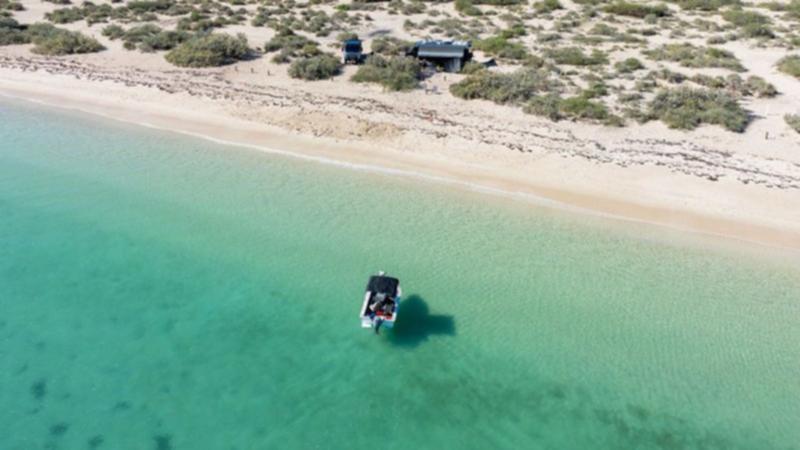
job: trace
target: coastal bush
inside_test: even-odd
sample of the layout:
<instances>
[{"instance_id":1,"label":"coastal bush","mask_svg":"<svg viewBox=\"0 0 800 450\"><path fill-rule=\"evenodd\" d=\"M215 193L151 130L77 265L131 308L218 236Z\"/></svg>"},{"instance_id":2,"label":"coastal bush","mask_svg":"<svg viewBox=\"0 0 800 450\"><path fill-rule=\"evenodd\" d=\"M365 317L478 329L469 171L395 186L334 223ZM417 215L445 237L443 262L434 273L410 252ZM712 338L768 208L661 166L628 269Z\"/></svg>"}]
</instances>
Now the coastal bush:
<instances>
[{"instance_id":1,"label":"coastal bush","mask_svg":"<svg viewBox=\"0 0 800 450\"><path fill-rule=\"evenodd\" d=\"M45 14L45 19L56 24L65 24L79 21L84 19L84 12L82 8L76 7L70 7L66 8L62 8L54 10Z\"/></svg>"},{"instance_id":2,"label":"coastal bush","mask_svg":"<svg viewBox=\"0 0 800 450\"><path fill-rule=\"evenodd\" d=\"M800 0L791 0L785 7L786 15L785 13L786 18L796 20L800 19Z\"/></svg>"},{"instance_id":3,"label":"coastal bush","mask_svg":"<svg viewBox=\"0 0 800 450\"><path fill-rule=\"evenodd\" d=\"M467 16L481 16L483 13L479 8L475 6L473 0L455 0L454 3L455 10L460 13Z\"/></svg>"},{"instance_id":4,"label":"coastal bush","mask_svg":"<svg viewBox=\"0 0 800 450\"><path fill-rule=\"evenodd\" d=\"M279 63L286 63L290 62L292 58L299 57L306 57L306 58L320 54L317 43L301 35L296 34L290 29L286 28L282 28L272 39L265 44L264 51L268 53L277 52L279 53L273 57L273 61Z\"/></svg>"},{"instance_id":5,"label":"coastal bush","mask_svg":"<svg viewBox=\"0 0 800 450\"><path fill-rule=\"evenodd\" d=\"M683 67L698 68L723 68L738 72L742 72L746 70L735 56L731 53L727 51L711 47L701 47L695 46L689 43L677 43L675 44L665 44L658 48L652 50L648 50L643 52L648 58L658 61L666 61L679 62Z\"/></svg>"},{"instance_id":6,"label":"coastal bush","mask_svg":"<svg viewBox=\"0 0 800 450\"><path fill-rule=\"evenodd\" d=\"M346 41L350 40L359 39L359 37L357 33L353 32L343 32L338 34L336 38L339 43L343 43Z\"/></svg>"},{"instance_id":7,"label":"coastal bush","mask_svg":"<svg viewBox=\"0 0 800 450\"><path fill-rule=\"evenodd\" d=\"M97 40L78 32L58 28L50 24L40 23L29 26L26 32L30 39L35 45L31 51L38 54L47 55L56 55L79 54L98 52L106 49Z\"/></svg>"},{"instance_id":8,"label":"coastal bush","mask_svg":"<svg viewBox=\"0 0 800 450\"><path fill-rule=\"evenodd\" d=\"M784 116L784 119L787 124L791 128L798 133L800 133L800 114L788 114Z\"/></svg>"},{"instance_id":9,"label":"coastal bush","mask_svg":"<svg viewBox=\"0 0 800 450\"><path fill-rule=\"evenodd\" d=\"M0 46L10 45L25 44L30 42L29 36L24 30L22 26L13 18L0 17Z\"/></svg>"},{"instance_id":10,"label":"coastal bush","mask_svg":"<svg viewBox=\"0 0 800 450\"><path fill-rule=\"evenodd\" d=\"M397 56L385 57L378 55L373 55L368 57L364 64L359 66L358 70L351 80L355 82L360 82L377 83L381 85L386 89L392 91L405 91L417 88L421 74L420 65L416 59L403 56Z\"/></svg>"},{"instance_id":11,"label":"coastal bush","mask_svg":"<svg viewBox=\"0 0 800 450\"><path fill-rule=\"evenodd\" d=\"M4 10L11 11L23 11L25 10L24 6L20 3L15 1L7 0L0 0L0 13Z\"/></svg>"},{"instance_id":12,"label":"coastal bush","mask_svg":"<svg viewBox=\"0 0 800 450\"><path fill-rule=\"evenodd\" d=\"M162 13L167 11L176 6L176 2L173 0L132 0L127 3L126 6L128 10L136 14L153 13Z\"/></svg>"},{"instance_id":13,"label":"coastal bush","mask_svg":"<svg viewBox=\"0 0 800 450\"><path fill-rule=\"evenodd\" d=\"M723 89L741 96L754 96L762 98L767 98L776 96L778 92L776 88L761 77L755 76L751 76L744 80L739 75L733 74L726 77L718 76L712 76L701 74L696 74L691 79L691 81L702 86L715 89Z\"/></svg>"},{"instance_id":14,"label":"coastal bush","mask_svg":"<svg viewBox=\"0 0 800 450\"><path fill-rule=\"evenodd\" d=\"M504 59L519 60L525 59L528 55L528 53L524 45L510 41L506 38L502 36L493 36L485 39L478 40L474 45L474 48L483 52L489 55Z\"/></svg>"},{"instance_id":15,"label":"coastal bush","mask_svg":"<svg viewBox=\"0 0 800 450\"><path fill-rule=\"evenodd\" d=\"M371 49L373 53L385 56L390 56L405 55L406 50L413 44L394 37L382 37L374 40L371 45Z\"/></svg>"},{"instance_id":16,"label":"coastal bush","mask_svg":"<svg viewBox=\"0 0 800 450\"><path fill-rule=\"evenodd\" d=\"M210 32L216 28L222 28L226 26L240 23L245 20L244 16L236 15L231 17L227 17L220 15L212 18L209 14L201 12L197 10L192 10L189 15L179 19L176 30L180 31L195 32Z\"/></svg>"},{"instance_id":17,"label":"coastal bush","mask_svg":"<svg viewBox=\"0 0 800 450\"><path fill-rule=\"evenodd\" d=\"M125 32L124 28L116 24L105 26L101 32L102 35L112 40L118 39L124 36Z\"/></svg>"},{"instance_id":18,"label":"coastal bush","mask_svg":"<svg viewBox=\"0 0 800 450\"><path fill-rule=\"evenodd\" d=\"M760 98L769 98L777 96L779 93L775 87L775 86L758 76L749 76L744 85L746 91L746 95L753 95Z\"/></svg>"},{"instance_id":19,"label":"coastal bush","mask_svg":"<svg viewBox=\"0 0 800 450\"><path fill-rule=\"evenodd\" d=\"M605 104L600 101L592 100L584 95L562 98L558 94L552 93L533 97L525 105L523 109L525 113L547 118L553 121L566 120L597 122L615 126L624 126L624 120L610 113Z\"/></svg>"},{"instance_id":20,"label":"coastal bush","mask_svg":"<svg viewBox=\"0 0 800 450\"><path fill-rule=\"evenodd\" d=\"M644 64L636 58L631 57L624 60L616 63L615 67L619 73L631 73L645 68Z\"/></svg>"},{"instance_id":21,"label":"coastal bush","mask_svg":"<svg viewBox=\"0 0 800 450\"><path fill-rule=\"evenodd\" d=\"M74 22L85 19L89 25L100 22L104 22L111 18L115 19L128 20L128 15L129 11L127 7L114 8L108 4L95 4L89 1L85 1L80 7L71 7L56 9L45 14L45 18L50 21L57 24L65 24Z\"/></svg>"},{"instance_id":22,"label":"coastal bush","mask_svg":"<svg viewBox=\"0 0 800 450\"><path fill-rule=\"evenodd\" d=\"M236 37L226 34L200 34L187 39L167 53L165 57L168 62L181 67L211 67L229 64L246 58L250 53L246 37L240 33Z\"/></svg>"},{"instance_id":23,"label":"coastal bush","mask_svg":"<svg viewBox=\"0 0 800 450\"><path fill-rule=\"evenodd\" d=\"M661 17L668 16L670 13L669 9L665 4L650 5L620 0L605 6L603 10L607 13L617 15L639 18L644 18L648 16Z\"/></svg>"},{"instance_id":24,"label":"coastal bush","mask_svg":"<svg viewBox=\"0 0 800 450\"><path fill-rule=\"evenodd\" d=\"M547 118L553 121L557 121L562 118L560 110L560 107L562 99L558 94L554 93L544 95L531 97L528 102L524 106L523 111L528 114L534 115Z\"/></svg>"},{"instance_id":25,"label":"coastal bush","mask_svg":"<svg viewBox=\"0 0 800 450\"><path fill-rule=\"evenodd\" d=\"M306 80L321 80L331 78L341 72L341 64L339 58L329 54L324 53L322 54L304 58L296 59L291 63L288 73L291 77Z\"/></svg>"},{"instance_id":26,"label":"coastal bush","mask_svg":"<svg viewBox=\"0 0 800 450\"><path fill-rule=\"evenodd\" d=\"M790 55L785 57L778 61L777 66L778 70L782 72L800 79L800 55Z\"/></svg>"},{"instance_id":27,"label":"coastal bush","mask_svg":"<svg viewBox=\"0 0 800 450\"><path fill-rule=\"evenodd\" d=\"M551 77L548 71L527 68L523 68L511 73L497 73L486 70L477 71L464 79L450 86L450 91L454 96L464 99L480 99L489 100L499 104L525 104L541 92L550 93L557 93L561 87L561 83Z\"/></svg>"},{"instance_id":28,"label":"coastal bush","mask_svg":"<svg viewBox=\"0 0 800 450\"><path fill-rule=\"evenodd\" d=\"M753 38L772 38L776 36L770 27L770 18L753 11L746 11L738 9L724 11L721 17L741 30L744 37Z\"/></svg>"},{"instance_id":29,"label":"coastal bush","mask_svg":"<svg viewBox=\"0 0 800 450\"><path fill-rule=\"evenodd\" d=\"M588 34L593 35L608 36L612 36L618 33L617 29L603 22L599 22L594 25L588 32Z\"/></svg>"},{"instance_id":30,"label":"coastal bush","mask_svg":"<svg viewBox=\"0 0 800 450\"><path fill-rule=\"evenodd\" d=\"M684 87L679 87L673 89L661 90L650 103L648 114L653 118L659 119L672 128L692 130L702 124L718 124L731 131L743 132L750 121L750 116L747 111L742 108L734 96L721 90L713 89L696 89Z\"/></svg>"},{"instance_id":31,"label":"coastal bush","mask_svg":"<svg viewBox=\"0 0 800 450\"><path fill-rule=\"evenodd\" d=\"M113 40L118 39L122 39L124 43L124 48L132 50L137 48L143 52L150 52L162 50L170 50L191 37L188 33L181 31L174 31L164 30L157 26L152 24L147 24L133 27L126 31L117 25L111 25L103 29L102 34Z\"/></svg>"},{"instance_id":32,"label":"coastal bush","mask_svg":"<svg viewBox=\"0 0 800 450\"><path fill-rule=\"evenodd\" d=\"M560 114L565 118L577 120L581 119L585 119L597 121L601 121L607 119L609 115L607 108L603 103L597 101L593 101L582 95L562 99L559 105Z\"/></svg>"},{"instance_id":33,"label":"coastal bush","mask_svg":"<svg viewBox=\"0 0 800 450\"><path fill-rule=\"evenodd\" d=\"M460 73L467 75L469 75L482 70L486 69L484 65L475 61L470 61L465 64L462 68Z\"/></svg>"},{"instance_id":34,"label":"coastal bush","mask_svg":"<svg viewBox=\"0 0 800 450\"><path fill-rule=\"evenodd\" d=\"M608 64L608 58L602 51L594 50L590 55L586 55L579 47L563 47L561 48L553 49L546 51L546 56L552 59L557 64L581 66L600 65Z\"/></svg>"},{"instance_id":35,"label":"coastal bush","mask_svg":"<svg viewBox=\"0 0 800 450\"><path fill-rule=\"evenodd\" d=\"M741 4L741 0L672 0L673 2L678 4L682 9L688 10L711 11L716 11L726 6L737 5Z\"/></svg>"},{"instance_id":36,"label":"coastal bush","mask_svg":"<svg viewBox=\"0 0 800 450\"><path fill-rule=\"evenodd\" d=\"M540 0L533 4L534 9L539 13L548 13L564 8L558 0Z\"/></svg>"},{"instance_id":37,"label":"coastal bush","mask_svg":"<svg viewBox=\"0 0 800 450\"><path fill-rule=\"evenodd\" d=\"M663 80L675 84L680 84L684 82L688 77L684 74L680 72L673 71L667 68L663 68L655 71L650 71L646 77Z\"/></svg>"}]
</instances>

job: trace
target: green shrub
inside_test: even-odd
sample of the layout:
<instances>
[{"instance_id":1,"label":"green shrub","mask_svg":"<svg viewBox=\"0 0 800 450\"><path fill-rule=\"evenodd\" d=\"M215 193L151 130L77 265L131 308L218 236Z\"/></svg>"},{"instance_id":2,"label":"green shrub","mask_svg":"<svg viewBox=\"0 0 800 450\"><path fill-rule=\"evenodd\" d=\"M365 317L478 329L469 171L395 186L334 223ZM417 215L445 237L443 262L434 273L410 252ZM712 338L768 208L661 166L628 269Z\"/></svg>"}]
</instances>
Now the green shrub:
<instances>
[{"instance_id":1,"label":"green shrub","mask_svg":"<svg viewBox=\"0 0 800 450\"><path fill-rule=\"evenodd\" d=\"M787 4L785 5L786 17L789 19L793 19L795 20L800 19L800 0L792 0Z\"/></svg>"},{"instance_id":2,"label":"green shrub","mask_svg":"<svg viewBox=\"0 0 800 450\"><path fill-rule=\"evenodd\" d=\"M663 4L649 5L621 0L617 0L617 1L608 5L604 9L604 11L610 14L640 18L644 18L648 16L662 17L667 16L670 14L669 8Z\"/></svg>"},{"instance_id":3,"label":"green shrub","mask_svg":"<svg viewBox=\"0 0 800 450\"><path fill-rule=\"evenodd\" d=\"M70 23L85 19L89 25L100 22L106 21L110 18L122 19L129 20L128 15L129 11L127 7L114 8L108 4L95 4L89 1L84 1L80 7L70 7L57 9L45 14L45 18L50 21L59 24L63 24Z\"/></svg>"},{"instance_id":4,"label":"green shrub","mask_svg":"<svg viewBox=\"0 0 800 450\"><path fill-rule=\"evenodd\" d=\"M127 9L136 14L153 13L162 13L176 6L176 2L172 0L134 0L127 3Z\"/></svg>"},{"instance_id":5,"label":"green shrub","mask_svg":"<svg viewBox=\"0 0 800 450\"><path fill-rule=\"evenodd\" d=\"M474 44L474 48L484 52L489 55L504 59L519 60L525 59L528 55L528 53L524 45L510 41L504 37L500 36L494 36L488 38L479 40Z\"/></svg>"},{"instance_id":6,"label":"green shrub","mask_svg":"<svg viewBox=\"0 0 800 450\"><path fill-rule=\"evenodd\" d=\"M554 121L559 121L562 117L560 107L562 100L558 94L549 94L541 96L535 96L530 99L528 103L524 106L523 111L528 114L544 117Z\"/></svg>"},{"instance_id":7,"label":"green shrub","mask_svg":"<svg viewBox=\"0 0 800 450\"><path fill-rule=\"evenodd\" d=\"M564 8L558 0L540 0L533 4L535 10L540 13L548 13Z\"/></svg>"},{"instance_id":8,"label":"green shrub","mask_svg":"<svg viewBox=\"0 0 800 450\"><path fill-rule=\"evenodd\" d=\"M744 86L748 95L753 95L760 98L769 98L777 96L779 92L777 90L774 85L773 85L762 78L757 76L750 76L746 81Z\"/></svg>"},{"instance_id":9,"label":"green shrub","mask_svg":"<svg viewBox=\"0 0 800 450\"><path fill-rule=\"evenodd\" d=\"M70 7L66 8L62 8L54 10L45 14L45 19L57 24L65 24L79 21L84 19L84 12L82 8L76 7Z\"/></svg>"},{"instance_id":10,"label":"green shrub","mask_svg":"<svg viewBox=\"0 0 800 450\"><path fill-rule=\"evenodd\" d=\"M665 68L661 68L661 69L649 72L647 76L654 79L659 79L675 84L681 84L687 79L686 75L680 72L673 71L669 69Z\"/></svg>"},{"instance_id":11,"label":"green shrub","mask_svg":"<svg viewBox=\"0 0 800 450\"><path fill-rule=\"evenodd\" d=\"M101 33L102 35L107 37L112 40L119 39L125 35L125 29L118 25L112 24L104 27Z\"/></svg>"},{"instance_id":12,"label":"green shrub","mask_svg":"<svg viewBox=\"0 0 800 450\"><path fill-rule=\"evenodd\" d=\"M603 65L608 63L608 59L606 55L598 50L594 50L591 55L586 55L579 47L564 47L562 48L547 50L546 54L549 58L553 59L556 64L560 64L580 66Z\"/></svg>"},{"instance_id":13,"label":"green shrub","mask_svg":"<svg viewBox=\"0 0 800 450\"><path fill-rule=\"evenodd\" d=\"M725 6L734 5L739 5L741 0L674 0L680 7L687 10L716 11Z\"/></svg>"},{"instance_id":14,"label":"green shrub","mask_svg":"<svg viewBox=\"0 0 800 450\"><path fill-rule=\"evenodd\" d=\"M554 121L558 121L564 119L604 123L609 125L620 126L624 126L624 120L609 113L608 109L605 104L600 101L593 101L585 96L581 95L566 98L562 98L557 94L551 94L535 96L525 105L523 112L547 118Z\"/></svg>"},{"instance_id":15,"label":"green shrub","mask_svg":"<svg viewBox=\"0 0 800 450\"><path fill-rule=\"evenodd\" d=\"M481 10L475 6L473 0L455 0L454 3L455 10L460 13L467 16L480 16L483 14Z\"/></svg>"},{"instance_id":16,"label":"green shrub","mask_svg":"<svg viewBox=\"0 0 800 450\"><path fill-rule=\"evenodd\" d=\"M141 51L146 52L151 52L161 50L169 50L174 48L181 43L189 39L190 35L183 31L171 31L163 30L158 26L151 24L147 24L133 27L126 31L117 25L111 25L103 29L103 34L113 40L120 38L124 41L124 48L133 50L137 48Z\"/></svg>"},{"instance_id":17,"label":"green shrub","mask_svg":"<svg viewBox=\"0 0 800 450\"><path fill-rule=\"evenodd\" d=\"M321 80L331 78L341 72L341 64L339 59L329 54L324 53L319 55L304 58L296 59L291 63L288 73L291 77L306 80Z\"/></svg>"},{"instance_id":18,"label":"green shrub","mask_svg":"<svg viewBox=\"0 0 800 450\"><path fill-rule=\"evenodd\" d=\"M405 55L406 50L412 45L410 42L405 41L392 37L382 37L374 40L371 45L371 49L373 53L385 56L394 56Z\"/></svg>"},{"instance_id":19,"label":"green shrub","mask_svg":"<svg viewBox=\"0 0 800 450\"><path fill-rule=\"evenodd\" d=\"M615 63L615 68L621 73L629 73L640 70L645 68L644 64L640 60L631 57L619 62Z\"/></svg>"},{"instance_id":20,"label":"green shrub","mask_svg":"<svg viewBox=\"0 0 800 450\"><path fill-rule=\"evenodd\" d=\"M663 90L656 95L649 105L649 115L662 121L672 128L692 130L704 123L720 125L731 131L743 132L749 123L750 117L747 111L741 107L735 97L721 90L703 89L695 89L683 87L673 89Z\"/></svg>"},{"instance_id":21,"label":"green shrub","mask_svg":"<svg viewBox=\"0 0 800 450\"><path fill-rule=\"evenodd\" d=\"M478 71L470 75L461 81L450 86L450 91L454 96L464 99L483 99L492 101L499 104L525 104L540 92L558 92L561 86L559 82L553 79L547 71L528 68L523 68L511 73L497 73L486 70Z\"/></svg>"},{"instance_id":22,"label":"green shrub","mask_svg":"<svg viewBox=\"0 0 800 450\"><path fill-rule=\"evenodd\" d=\"M0 12L5 10L12 11L24 11L25 7L20 3L15 1L7 0L0 0Z\"/></svg>"},{"instance_id":23,"label":"green shrub","mask_svg":"<svg viewBox=\"0 0 800 450\"><path fill-rule=\"evenodd\" d=\"M698 47L688 43L679 43L677 44L666 44L656 49L642 52L649 58L658 61L666 61L679 62L683 67L700 68L723 68L735 71L741 72L746 70L732 53L727 51L711 47Z\"/></svg>"},{"instance_id":24,"label":"green shrub","mask_svg":"<svg viewBox=\"0 0 800 450\"><path fill-rule=\"evenodd\" d=\"M610 36L614 36L618 33L617 29L603 22L599 22L592 27L587 33L591 35Z\"/></svg>"},{"instance_id":25,"label":"green shrub","mask_svg":"<svg viewBox=\"0 0 800 450\"><path fill-rule=\"evenodd\" d=\"M756 12L735 9L726 11L722 14L723 18L741 30L745 37L756 38L760 37L769 38L775 37L774 33L769 26L770 22L769 18Z\"/></svg>"},{"instance_id":26,"label":"green shrub","mask_svg":"<svg viewBox=\"0 0 800 450\"><path fill-rule=\"evenodd\" d=\"M31 41L35 44L31 51L38 54L47 55L57 55L78 54L98 52L105 49L97 40L80 33L54 27L53 25L41 23L30 25L26 31Z\"/></svg>"},{"instance_id":27,"label":"green shrub","mask_svg":"<svg viewBox=\"0 0 800 450\"><path fill-rule=\"evenodd\" d=\"M480 4L496 6L509 6L524 3L524 0L473 0L475 4Z\"/></svg>"},{"instance_id":28,"label":"green shrub","mask_svg":"<svg viewBox=\"0 0 800 450\"><path fill-rule=\"evenodd\" d=\"M795 131L800 134L800 114L788 114L784 116L785 122Z\"/></svg>"},{"instance_id":29,"label":"green shrub","mask_svg":"<svg viewBox=\"0 0 800 450\"><path fill-rule=\"evenodd\" d=\"M30 42L29 36L24 30L22 26L20 26L16 20L12 18L0 17L0 46L10 45L25 44Z\"/></svg>"},{"instance_id":30,"label":"green shrub","mask_svg":"<svg viewBox=\"0 0 800 450\"><path fill-rule=\"evenodd\" d=\"M240 34L235 37L227 34L199 34L188 39L167 53L165 57L168 62L181 67L214 67L232 63L247 57L250 52L245 35Z\"/></svg>"},{"instance_id":31,"label":"green shrub","mask_svg":"<svg viewBox=\"0 0 800 450\"><path fill-rule=\"evenodd\" d=\"M778 61L777 66L778 70L794 77L800 79L800 55L790 55L785 57Z\"/></svg>"},{"instance_id":32,"label":"green shrub","mask_svg":"<svg viewBox=\"0 0 800 450\"><path fill-rule=\"evenodd\" d=\"M485 69L484 65L475 61L470 61L465 64L462 68L460 73L467 75L469 75Z\"/></svg>"},{"instance_id":33,"label":"green shrub","mask_svg":"<svg viewBox=\"0 0 800 450\"><path fill-rule=\"evenodd\" d=\"M368 57L364 64L359 66L358 70L351 80L355 82L361 82L378 83L388 90L393 91L405 91L413 89L417 87L421 73L420 66L417 60L413 58L402 56L385 57L378 55L373 55Z\"/></svg>"},{"instance_id":34,"label":"green shrub","mask_svg":"<svg viewBox=\"0 0 800 450\"><path fill-rule=\"evenodd\" d=\"M291 29L283 28L269 41L265 44L264 51L268 53L275 52L279 52L273 59L274 62L281 63L285 63L296 57L301 56L306 58L320 54L317 43L301 35L295 34Z\"/></svg>"},{"instance_id":35,"label":"green shrub","mask_svg":"<svg viewBox=\"0 0 800 450\"><path fill-rule=\"evenodd\" d=\"M353 32L343 32L338 34L336 38L338 42L343 43L346 41L350 40L359 39L359 37L357 33Z\"/></svg>"},{"instance_id":36,"label":"green shrub","mask_svg":"<svg viewBox=\"0 0 800 450\"><path fill-rule=\"evenodd\" d=\"M603 103L593 101L581 95L564 99L560 102L559 109L562 116L571 119L605 120L609 115L607 108Z\"/></svg>"}]
</instances>

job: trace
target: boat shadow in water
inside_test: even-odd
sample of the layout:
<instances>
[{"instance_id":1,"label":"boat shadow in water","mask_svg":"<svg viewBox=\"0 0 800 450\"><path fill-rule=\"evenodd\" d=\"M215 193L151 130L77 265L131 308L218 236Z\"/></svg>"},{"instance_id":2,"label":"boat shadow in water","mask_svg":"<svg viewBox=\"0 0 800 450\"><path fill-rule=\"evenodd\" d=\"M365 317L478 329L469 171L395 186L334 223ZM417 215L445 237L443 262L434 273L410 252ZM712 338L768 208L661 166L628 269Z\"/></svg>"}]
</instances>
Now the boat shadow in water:
<instances>
[{"instance_id":1,"label":"boat shadow in water","mask_svg":"<svg viewBox=\"0 0 800 450\"><path fill-rule=\"evenodd\" d=\"M389 342L396 345L414 347L419 345L430 337L438 335L451 336L456 335L455 322L453 315L446 315L430 314L428 305L423 298L417 295L412 295L400 302L400 311L395 325L388 337Z\"/></svg>"}]
</instances>

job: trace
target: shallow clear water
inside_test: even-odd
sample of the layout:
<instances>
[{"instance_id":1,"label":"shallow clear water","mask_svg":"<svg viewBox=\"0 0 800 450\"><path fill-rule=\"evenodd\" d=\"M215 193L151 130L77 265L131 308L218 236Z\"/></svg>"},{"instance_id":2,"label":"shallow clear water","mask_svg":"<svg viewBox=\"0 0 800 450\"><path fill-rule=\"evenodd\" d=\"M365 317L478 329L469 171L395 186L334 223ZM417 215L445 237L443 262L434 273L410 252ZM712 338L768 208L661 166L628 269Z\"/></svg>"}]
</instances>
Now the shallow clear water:
<instances>
[{"instance_id":1,"label":"shallow clear water","mask_svg":"<svg viewBox=\"0 0 800 450\"><path fill-rule=\"evenodd\" d=\"M0 448L229 449L282 448L544 448L674 448L800 449L800 265L794 256L768 254L757 247L735 247L648 227L619 226L608 221L556 212L413 180L340 169L2 100L0 104L0 431ZM377 336L359 328L357 314L367 276L380 268L401 278L406 295L397 328Z\"/></svg>"}]
</instances>

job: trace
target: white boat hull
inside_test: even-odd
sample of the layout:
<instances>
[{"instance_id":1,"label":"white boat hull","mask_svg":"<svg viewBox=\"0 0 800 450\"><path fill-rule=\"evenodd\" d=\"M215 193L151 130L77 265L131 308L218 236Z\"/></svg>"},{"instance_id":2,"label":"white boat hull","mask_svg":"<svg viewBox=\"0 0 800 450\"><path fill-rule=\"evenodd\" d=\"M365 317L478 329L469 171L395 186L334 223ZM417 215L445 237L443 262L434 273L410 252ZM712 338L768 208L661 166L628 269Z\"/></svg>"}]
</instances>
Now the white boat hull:
<instances>
[{"instance_id":1,"label":"white boat hull","mask_svg":"<svg viewBox=\"0 0 800 450\"><path fill-rule=\"evenodd\" d=\"M368 291L365 293L360 316L362 328L375 328L378 321L381 321L381 328L393 328L399 313L401 296L402 290L398 285L397 290L397 294L394 298L395 305L393 313L390 318L383 316L378 316L370 313L368 307L372 293Z\"/></svg>"}]
</instances>

